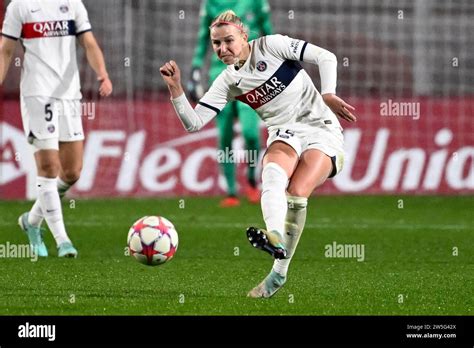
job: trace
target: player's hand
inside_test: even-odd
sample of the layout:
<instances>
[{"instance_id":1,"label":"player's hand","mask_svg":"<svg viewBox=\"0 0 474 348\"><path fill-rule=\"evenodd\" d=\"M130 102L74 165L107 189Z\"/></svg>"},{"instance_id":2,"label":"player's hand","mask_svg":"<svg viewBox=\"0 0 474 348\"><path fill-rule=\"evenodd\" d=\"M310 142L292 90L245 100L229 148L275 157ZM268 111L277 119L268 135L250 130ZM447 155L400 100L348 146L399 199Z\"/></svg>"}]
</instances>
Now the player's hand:
<instances>
[{"instance_id":1,"label":"player's hand","mask_svg":"<svg viewBox=\"0 0 474 348\"><path fill-rule=\"evenodd\" d=\"M352 122L356 122L356 116L351 113L356 109L354 107L348 104L343 100L334 94L325 94L322 96L324 101L335 114L339 117L347 121Z\"/></svg>"},{"instance_id":2,"label":"player's hand","mask_svg":"<svg viewBox=\"0 0 474 348\"><path fill-rule=\"evenodd\" d=\"M193 102L196 102L200 100L204 94L204 90L201 83L201 72L199 68L193 67L195 68L192 68L190 79L187 84L187 91L189 92L190 98Z\"/></svg>"},{"instance_id":3,"label":"player's hand","mask_svg":"<svg viewBox=\"0 0 474 348\"><path fill-rule=\"evenodd\" d=\"M98 80L100 83L99 92L100 96L105 97L109 96L112 92L113 90L113 86L111 81L108 76L104 77L99 77Z\"/></svg>"},{"instance_id":4,"label":"player's hand","mask_svg":"<svg viewBox=\"0 0 474 348\"><path fill-rule=\"evenodd\" d=\"M162 77L169 87L174 88L179 88L181 85L181 76L180 70L176 62L172 60L168 62L167 62L161 67L160 68L160 72L162 76Z\"/></svg>"}]
</instances>

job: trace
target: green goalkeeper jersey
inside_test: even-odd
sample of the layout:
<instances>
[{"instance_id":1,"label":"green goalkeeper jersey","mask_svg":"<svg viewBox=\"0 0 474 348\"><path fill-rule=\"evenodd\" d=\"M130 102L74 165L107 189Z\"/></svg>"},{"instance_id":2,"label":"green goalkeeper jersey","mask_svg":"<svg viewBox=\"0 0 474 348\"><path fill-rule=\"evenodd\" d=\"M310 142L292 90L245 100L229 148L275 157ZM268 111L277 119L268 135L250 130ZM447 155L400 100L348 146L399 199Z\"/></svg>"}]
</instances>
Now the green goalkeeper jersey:
<instances>
[{"instance_id":1,"label":"green goalkeeper jersey","mask_svg":"<svg viewBox=\"0 0 474 348\"><path fill-rule=\"evenodd\" d=\"M197 43L192 63L192 68L202 68L210 43L210 35L209 28L213 19L226 10L233 10L242 20L249 30L249 41L261 36L272 34L272 26L270 18L270 9L267 0L204 0L201 6L200 17L200 25ZM212 54L210 69L209 73L210 83L226 68L225 64L219 60L215 54Z\"/></svg>"}]
</instances>

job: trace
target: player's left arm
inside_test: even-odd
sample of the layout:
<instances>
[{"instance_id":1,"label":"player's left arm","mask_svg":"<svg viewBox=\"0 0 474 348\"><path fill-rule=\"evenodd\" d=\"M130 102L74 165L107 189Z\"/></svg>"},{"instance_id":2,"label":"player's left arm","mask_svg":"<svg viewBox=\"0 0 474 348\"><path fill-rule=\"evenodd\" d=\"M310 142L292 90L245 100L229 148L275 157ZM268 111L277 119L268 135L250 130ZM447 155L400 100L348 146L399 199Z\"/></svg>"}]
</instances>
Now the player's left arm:
<instances>
[{"instance_id":1,"label":"player's left arm","mask_svg":"<svg viewBox=\"0 0 474 348\"><path fill-rule=\"evenodd\" d=\"M99 92L101 96L108 96L112 93L113 87L108 75L106 68L105 60L101 49L91 31L91 25L88 16L87 10L81 0L75 0L70 2L74 7L76 30L76 34L80 44L85 50L87 59L89 64L95 72L97 76L97 79L100 83Z\"/></svg>"},{"instance_id":2,"label":"player's left arm","mask_svg":"<svg viewBox=\"0 0 474 348\"><path fill-rule=\"evenodd\" d=\"M303 61L318 65L321 83L321 94L324 101L335 114L346 121L355 122L357 118L352 113L355 109L355 108L336 95L337 73L337 57L331 52L325 49L309 43L307 43L305 51L301 55Z\"/></svg>"},{"instance_id":3,"label":"player's left arm","mask_svg":"<svg viewBox=\"0 0 474 348\"><path fill-rule=\"evenodd\" d=\"M101 96L108 96L112 93L113 87L112 83L107 72L105 61L102 51L97 42L92 32L88 31L79 36L79 41L82 47L84 48L88 62L91 67L97 75L97 79L100 83L99 92Z\"/></svg>"},{"instance_id":4,"label":"player's left arm","mask_svg":"<svg viewBox=\"0 0 474 348\"><path fill-rule=\"evenodd\" d=\"M5 78L14 53L17 41L4 36L0 38L0 86L2 86Z\"/></svg>"},{"instance_id":5,"label":"player's left arm","mask_svg":"<svg viewBox=\"0 0 474 348\"><path fill-rule=\"evenodd\" d=\"M350 122L356 122L356 117L351 113L356 109L347 103L336 95L337 73L337 58L332 52L302 40L290 38L286 36L278 35L272 35L267 37L268 47L273 54L284 59L297 60L306 62L318 65L321 83L321 94L324 101L328 106L337 116Z\"/></svg>"}]
</instances>

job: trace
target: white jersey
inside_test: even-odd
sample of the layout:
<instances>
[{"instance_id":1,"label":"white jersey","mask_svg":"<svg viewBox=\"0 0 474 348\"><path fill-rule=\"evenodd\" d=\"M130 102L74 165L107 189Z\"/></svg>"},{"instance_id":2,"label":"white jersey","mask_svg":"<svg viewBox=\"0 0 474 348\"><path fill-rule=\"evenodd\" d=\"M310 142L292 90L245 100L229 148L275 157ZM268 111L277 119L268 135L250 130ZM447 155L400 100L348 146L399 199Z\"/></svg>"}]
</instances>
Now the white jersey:
<instances>
[{"instance_id":1,"label":"white jersey","mask_svg":"<svg viewBox=\"0 0 474 348\"><path fill-rule=\"evenodd\" d=\"M21 93L23 97L42 96L64 99L78 99L82 97L80 91L80 80L76 57L76 36L91 30L87 12L81 0L13 0L7 8L1 34L11 39L21 39L25 52L21 78Z\"/></svg>"},{"instance_id":2,"label":"white jersey","mask_svg":"<svg viewBox=\"0 0 474 348\"><path fill-rule=\"evenodd\" d=\"M280 35L269 35L250 42L251 49L250 56L238 71L234 65L230 65L220 74L204 97L200 101L195 111L207 121L210 112L217 113L231 100L238 100L251 106L260 116L268 128L269 132L284 125L288 128L300 128L306 126L330 129L342 129L336 116L324 102L309 76L297 61L306 61L315 63L316 57L320 54L330 55L333 63L337 65L335 58L330 52L301 40L295 39ZM325 87L322 80L322 93L335 93L336 76L329 77ZM323 77L325 72L320 65L320 73ZM331 70L337 71L333 65Z\"/></svg>"}]
</instances>

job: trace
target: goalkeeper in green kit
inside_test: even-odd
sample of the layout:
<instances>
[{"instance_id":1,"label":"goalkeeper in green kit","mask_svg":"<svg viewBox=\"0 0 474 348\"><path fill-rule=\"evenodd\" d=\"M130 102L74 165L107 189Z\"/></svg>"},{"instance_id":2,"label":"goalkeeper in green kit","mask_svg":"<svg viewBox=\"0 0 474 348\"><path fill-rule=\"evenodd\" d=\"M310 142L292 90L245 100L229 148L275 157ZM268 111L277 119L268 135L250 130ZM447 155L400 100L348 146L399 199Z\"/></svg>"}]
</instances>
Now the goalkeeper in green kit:
<instances>
[{"instance_id":1,"label":"goalkeeper in green kit","mask_svg":"<svg viewBox=\"0 0 474 348\"><path fill-rule=\"evenodd\" d=\"M197 102L204 93L201 83L201 72L209 46L209 28L213 19L225 10L231 9L244 20L249 29L249 41L261 36L272 34L272 27L269 13L270 9L267 0L204 0L201 7L200 18L200 26L197 44L192 63L191 78L187 86L192 100ZM238 117L240 122L242 132L247 152L258 156L248 158L258 159L259 144L259 120L252 108L245 104L237 101L229 102L216 118L219 135L219 142L218 149L227 154L232 148L234 118ZM236 179L236 167L234 163L224 160L221 166L227 185L227 196L219 205L226 207L238 206L240 202L237 196ZM259 203L260 193L257 187L255 178L256 162L248 164L247 177L248 185L245 192L250 203ZM209 86L228 65L220 61L216 55L212 55L209 73Z\"/></svg>"}]
</instances>

